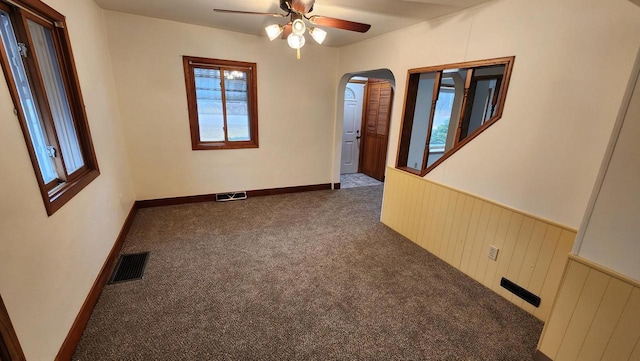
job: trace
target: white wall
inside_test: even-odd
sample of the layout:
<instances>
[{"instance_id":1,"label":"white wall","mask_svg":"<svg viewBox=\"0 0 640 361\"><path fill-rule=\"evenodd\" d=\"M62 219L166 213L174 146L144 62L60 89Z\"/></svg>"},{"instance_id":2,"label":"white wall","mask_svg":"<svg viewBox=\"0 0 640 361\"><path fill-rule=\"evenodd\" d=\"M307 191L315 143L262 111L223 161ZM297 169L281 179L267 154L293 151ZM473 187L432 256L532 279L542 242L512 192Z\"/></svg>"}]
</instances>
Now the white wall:
<instances>
[{"instance_id":1,"label":"white wall","mask_svg":"<svg viewBox=\"0 0 640 361\"><path fill-rule=\"evenodd\" d=\"M338 81L337 74L337 50L309 44L302 49L302 60L296 60L295 52L282 39L271 42L262 37L114 12L106 12L110 47L113 60L118 97L124 123L137 199L148 199L234 191L326 183L330 183L333 151L333 137ZM191 151L191 144L182 57L184 55L253 62L257 63L258 81L259 149Z\"/></svg>"},{"instance_id":2,"label":"white wall","mask_svg":"<svg viewBox=\"0 0 640 361\"><path fill-rule=\"evenodd\" d=\"M488 130L429 174L428 178L560 223L577 228L583 215L624 91L640 40L640 9L627 0L544 0L540 1L502 0L436 20L420 24L340 49L339 75L365 69L388 68L394 73L399 91L393 106L388 165L395 166L407 70L413 68L514 55L516 59L502 119Z\"/></svg>"},{"instance_id":3,"label":"white wall","mask_svg":"<svg viewBox=\"0 0 640 361\"><path fill-rule=\"evenodd\" d=\"M112 246L134 201L133 187L131 182L120 118L116 103L115 90L102 10L91 0L50 0L45 2L66 16L74 55L101 175L53 215L47 217L25 143L5 80L0 81L0 142L0 167L4 170L0 179L0 291L27 359L33 361L54 359Z\"/></svg>"},{"instance_id":4,"label":"white wall","mask_svg":"<svg viewBox=\"0 0 640 361\"><path fill-rule=\"evenodd\" d=\"M604 161L602 183L595 187L595 201L592 212L588 212L578 237L579 241L574 251L580 256L640 281L640 243L638 239L640 232L640 156L640 88L640 78L636 73L636 80L631 82L635 87L628 105L622 107L622 122L619 134L614 131L611 158ZM640 56L638 56L638 67L640 67Z\"/></svg>"}]
</instances>

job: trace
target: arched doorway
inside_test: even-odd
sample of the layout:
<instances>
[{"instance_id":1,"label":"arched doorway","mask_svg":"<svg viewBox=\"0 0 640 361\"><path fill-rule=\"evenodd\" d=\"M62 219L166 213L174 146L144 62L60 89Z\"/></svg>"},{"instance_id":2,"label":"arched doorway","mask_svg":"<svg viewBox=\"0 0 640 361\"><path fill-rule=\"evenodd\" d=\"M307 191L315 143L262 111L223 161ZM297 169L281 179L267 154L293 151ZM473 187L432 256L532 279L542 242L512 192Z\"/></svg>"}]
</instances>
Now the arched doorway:
<instances>
[{"instance_id":1,"label":"arched doorway","mask_svg":"<svg viewBox=\"0 0 640 361\"><path fill-rule=\"evenodd\" d=\"M361 186L381 184L384 179L388 150L389 134L393 99L395 91L395 78L390 70L385 69L357 72L345 74L340 81L338 92L334 155L333 180L335 188L347 188Z\"/></svg>"}]
</instances>

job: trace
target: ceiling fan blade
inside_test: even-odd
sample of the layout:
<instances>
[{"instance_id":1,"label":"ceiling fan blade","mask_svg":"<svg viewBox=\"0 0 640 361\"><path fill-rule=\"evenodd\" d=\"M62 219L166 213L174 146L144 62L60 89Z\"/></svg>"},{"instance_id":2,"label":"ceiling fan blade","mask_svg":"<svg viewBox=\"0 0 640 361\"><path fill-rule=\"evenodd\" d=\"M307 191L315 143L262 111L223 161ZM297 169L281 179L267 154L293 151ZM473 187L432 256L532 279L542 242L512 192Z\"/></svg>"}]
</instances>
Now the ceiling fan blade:
<instances>
[{"instance_id":1,"label":"ceiling fan blade","mask_svg":"<svg viewBox=\"0 0 640 361\"><path fill-rule=\"evenodd\" d=\"M289 24L286 24L284 27L282 35L282 39L287 39L287 37L291 34L292 30L292 26L289 22Z\"/></svg>"},{"instance_id":2,"label":"ceiling fan blade","mask_svg":"<svg viewBox=\"0 0 640 361\"><path fill-rule=\"evenodd\" d=\"M351 21L316 15L317 16L311 16L308 20L314 25L331 27L346 30L358 32L363 33L367 32L372 26L369 24L360 23Z\"/></svg>"},{"instance_id":3,"label":"ceiling fan blade","mask_svg":"<svg viewBox=\"0 0 640 361\"><path fill-rule=\"evenodd\" d=\"M269 13L257 12L241 11L237 10L217 9L212 9L216 12L227 13L237 14L256 15L263 15L277 17L285 17L289 14Z\"/></svg>"}]
</instances>

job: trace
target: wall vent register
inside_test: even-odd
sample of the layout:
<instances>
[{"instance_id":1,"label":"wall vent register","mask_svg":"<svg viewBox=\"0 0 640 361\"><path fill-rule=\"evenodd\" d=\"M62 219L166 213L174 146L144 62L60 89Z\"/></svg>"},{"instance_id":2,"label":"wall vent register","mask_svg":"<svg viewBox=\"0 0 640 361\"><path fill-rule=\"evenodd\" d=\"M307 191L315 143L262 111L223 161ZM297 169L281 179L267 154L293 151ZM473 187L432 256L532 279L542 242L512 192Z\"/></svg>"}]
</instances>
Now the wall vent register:
<instances>
[{"instance_id":1,"label":"wall vent register","mask_svg":"<svg viewBox=\"0 0 640 361\"><path fill-rule=\"evenodd\" d=\"M520 298L536 307L539 307L541 301L540 297L527 290L511 281L503 277L501 280L500 285Z\"/></svg>"},{"instance_id":2,"label":"wall vent register","mask_svg":"<svg viewBox=\"0 0 640 361\"><path fill-rule=\"evenodd\" d=\"M143 278L149 254L149 252L142 253L121 255L114 271L110 279L109 284L111 284L141 279Z\"/></svg>"},{"instance_id":3,"label":"wall vent register","mask_svg":"<svg viewBox=\"0 0 640 361\"><path fill-rule=\"evenodd\" d=\"M247 199L247 193L244 191L240 192L224 193L214 195L217 202L233 201L238 200L242 200Z\"/></svg>"}]
</instances>

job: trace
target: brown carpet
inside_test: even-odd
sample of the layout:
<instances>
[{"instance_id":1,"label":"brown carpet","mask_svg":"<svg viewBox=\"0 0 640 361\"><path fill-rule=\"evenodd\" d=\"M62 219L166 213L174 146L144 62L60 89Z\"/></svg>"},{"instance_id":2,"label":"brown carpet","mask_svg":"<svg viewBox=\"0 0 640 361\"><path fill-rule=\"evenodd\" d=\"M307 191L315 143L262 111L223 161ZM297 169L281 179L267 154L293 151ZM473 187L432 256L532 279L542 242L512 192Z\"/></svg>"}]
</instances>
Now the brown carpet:
<instances>
[{"instance_id":1,"label":"brown carpet","mask_svg":"<svg viewBox=\"0 0 640 361\"><path fill-rule=\"evenodd\" d=\"M140 210L125 244L124 253L151 251L144 279L107 286L101 296L74 356L74 360L438 360L531 360L542 327L542 323L379 222L382 185L335 191L324 191L255 198L234 202L193 204Z\"/></svg>"}]
</instances>

